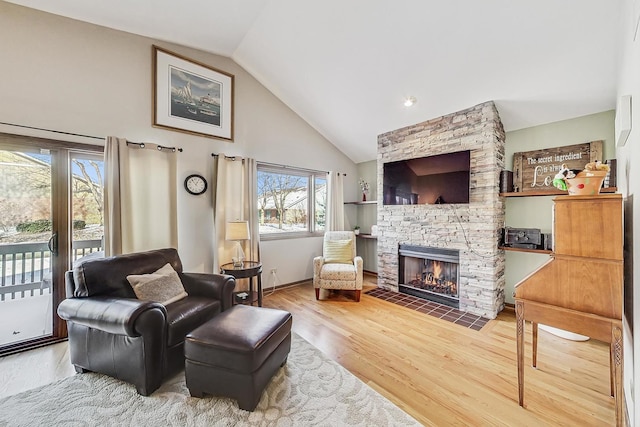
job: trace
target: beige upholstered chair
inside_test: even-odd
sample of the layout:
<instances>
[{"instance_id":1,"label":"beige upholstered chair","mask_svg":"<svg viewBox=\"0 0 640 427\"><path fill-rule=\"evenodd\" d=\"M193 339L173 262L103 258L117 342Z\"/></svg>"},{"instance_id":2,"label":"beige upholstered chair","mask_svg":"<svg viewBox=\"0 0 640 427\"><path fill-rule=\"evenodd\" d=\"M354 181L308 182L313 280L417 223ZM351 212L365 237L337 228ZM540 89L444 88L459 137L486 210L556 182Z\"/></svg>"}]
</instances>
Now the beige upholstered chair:
<instances>
[{"instance_id":1,"label":"beige upholstered chair","mask_svg":"<svg viewBox=\"0 0 640 427\"><path fill-rule=\"evenodd\" d=\"M323 256L314 257L314 271L313 282L315 290L316 299L319 299L320 289L349 290L355 290L355 300L359 301L363 283L363 261L361 257L356 255L356 240L354 232L350 231L331 231L325 233L323 245Z\"/></svg>"}]
</instances>

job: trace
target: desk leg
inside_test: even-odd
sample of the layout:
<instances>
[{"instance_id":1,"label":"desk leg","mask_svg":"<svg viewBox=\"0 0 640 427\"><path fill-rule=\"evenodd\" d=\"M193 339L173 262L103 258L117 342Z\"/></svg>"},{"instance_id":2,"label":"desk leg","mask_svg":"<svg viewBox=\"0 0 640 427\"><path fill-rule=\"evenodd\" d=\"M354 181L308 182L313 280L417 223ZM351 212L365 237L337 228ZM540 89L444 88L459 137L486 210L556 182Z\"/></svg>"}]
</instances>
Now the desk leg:
<instances>
[{"instance_id":1,"label":"desk leg","mask_svg":"<svg viewBox=\"0 0 640 427\"><path fill-rule=\"evenodd\" d=\"M610 395L615 398L615 346L613 334L612 332L612 339L610 343Z\"/></svg>"},{"instance_id":2,"label":"desk leg","mask_svg":"<svg viewBox=\"0 0 640 427\"><path fill-rule=\"evenodd\" d=\"M538 323L534 322L532 322L532 365L535 369L537 366L537 357L538 337Z\"/></svg>"},{"instance_id":3,"label":"desk leg","mask_svg":"<svg viewBox=\"0 0 640 427\"><path fill-rule=\"evenodd\" d=\"M521 301L516 301L516 311L517 333L517 357L518 379L519 406L523 406L524 396L524 303Z\"/></svg>"},{"instance_id":4,"label":"desk leg","mask_svg":"<svg viewBox=\"0 0 640 427\"><path fill-rule=\"evenodd\" d=\"M262 306L262 302L263 294L262 287L261 274L260 272L257 276L258 288L258 304L261 308Z\"/></svg>"},{"instance_id":5,"label":"desk leg","mask_svg":"<svg viewBox=\"0 0 640 427\"><path fill-rule=\"evenodd\" d=\"M611 344L613 356L613 363L614 375L613 379L615 384L615 404L616 426L624 426L624 413L623 409L624 405L623 401L622 384L623 373L622 372L623 368L622 364L623 352L623 344L622 331L620 327L615 324L612 328L612 337Z\"/></svg>"}]
</instances>

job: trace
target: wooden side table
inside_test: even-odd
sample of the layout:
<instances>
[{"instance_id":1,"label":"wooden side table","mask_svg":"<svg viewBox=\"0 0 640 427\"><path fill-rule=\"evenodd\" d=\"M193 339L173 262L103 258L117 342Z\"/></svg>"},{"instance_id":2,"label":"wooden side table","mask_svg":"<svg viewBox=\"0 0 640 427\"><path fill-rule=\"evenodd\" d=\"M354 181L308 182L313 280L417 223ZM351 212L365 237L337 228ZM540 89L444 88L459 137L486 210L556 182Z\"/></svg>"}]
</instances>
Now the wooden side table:
<instances>
[{"instance_id":1,"label":"wooden side table","mask_svg":"<svg viewBox=\"0 0 640 427\"><path fill-rule=\"evenodd\" d=\"M261 262L251 261L244 261L243 266L239 267L235 267L232 263L223 264L220 268L220 273L230 275L237 279L244 278L248 278L250 282L249 291L249 298L239 303L253 305L254 302L258 301L258 306L262 307L262 281L261 283L262 266ZM237 294L242 292L234 292L234 302L238 302ZM257 277L257 291L254 285L254 278Z\"/></svg>"}]
</instances>

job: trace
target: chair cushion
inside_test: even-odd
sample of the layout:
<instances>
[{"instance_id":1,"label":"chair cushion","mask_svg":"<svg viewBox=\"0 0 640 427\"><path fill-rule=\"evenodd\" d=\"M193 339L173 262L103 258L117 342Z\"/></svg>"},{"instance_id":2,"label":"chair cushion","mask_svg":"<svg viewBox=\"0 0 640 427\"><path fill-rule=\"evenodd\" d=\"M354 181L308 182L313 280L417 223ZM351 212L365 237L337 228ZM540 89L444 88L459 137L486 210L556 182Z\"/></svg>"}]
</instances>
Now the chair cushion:
<instances>
[{"instance_id":1,"label":"chair cushion","mask_svg":"<svg viewBox=\"0 0 640 427\"><path fill-rule=\"evenodd\" d=\"M324 264L320 272L320 278L324 280L345 280L356 281L356 268L351 264L329 263L331 264Z\"/></svg>"},{"instance_id":2,"label":"chair cushion","mask_svg":"<svg viewBox=\"0 0 640 427\"><path fill-rule=\"evenodd\" d=\"M167 342L167 346L171 347L184 341L186 335L221 312L221 302L210 298L193 296L187 296L187 297L166 306L168 331Z\"/></svg>"},{"instance_id":3,"label":"chair cushion","mask_svg":"<svg viewBox=\"0 0 640 427\"><path fill-rule=\"evenodd\" d=\"M323 253L324 263L332 263L353 264L352 254L353 255L352 239L347 240L324 240Z\"/></svg>"},{"instance_id":4,"label":"chair cushion","mask_svg":"<svg viewBox=\"0 0 640 427\"><path fill-rule=\"evenodd\" d=\"M181 281L176 271L172 268L171 264L167 263L162 267L154 272L149 274L133 275L128 275L127 280L131 285L138 299L143 300L157 302L166 305L186 297L187 294Z\"/></svg>"}]
</instances>

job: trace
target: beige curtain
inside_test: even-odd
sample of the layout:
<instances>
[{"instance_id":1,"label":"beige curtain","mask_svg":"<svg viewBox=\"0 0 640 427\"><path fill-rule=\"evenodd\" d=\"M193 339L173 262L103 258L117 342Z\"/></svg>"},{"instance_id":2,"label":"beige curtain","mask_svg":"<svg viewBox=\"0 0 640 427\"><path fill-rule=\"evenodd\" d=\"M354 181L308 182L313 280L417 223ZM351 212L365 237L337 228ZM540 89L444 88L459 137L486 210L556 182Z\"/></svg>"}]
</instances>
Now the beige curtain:
<instances>
[{"instance_id":1,"label":"beige curtain","mask_svg":"<svg viewBox=\"0 0 640 427\"><path fill-rule=\"evenodd\" d=\"M326 231L344 231L344 206L343 183L344 174L331 171L328 176L327 187L327 224Z\"/></svg>"},{"instance_id":2,"label":"beige curtain","mask_svg":"<svg viewBox=\"0 0 640 427\"><path fill-rule=\"evenodd\" d=\"M214 272L218 272L220 265L231 262L235 242L225 240L225 226L227 221L241 220L249 222L250 240L241 242L246 260L260 261L259 242L259 230L257 200L257 168L255 159L234 157L226 157L223 153L214 157L214 180L216 184L214 196L214 258L213 262Z\"/></svg>"},{"instance_id":3,"label":"beige curtain","mask_svg":"<svg viewBox=\"0 0 640 427\"><path fill-rule=\"evenodd\" d=\"M167 247L177 248L177 215L176 202L177 192L176 153L169 150L158 150L156 144L146 144L144 149L135 144L128 145L126 139L107 136L105 147L105 252L106 256L136 252Z\"/></svg>"}]
</instances>

